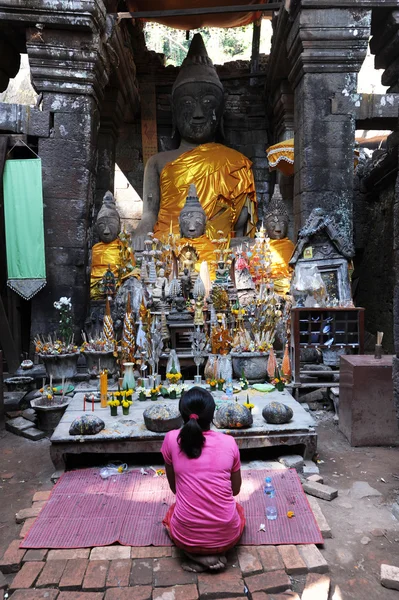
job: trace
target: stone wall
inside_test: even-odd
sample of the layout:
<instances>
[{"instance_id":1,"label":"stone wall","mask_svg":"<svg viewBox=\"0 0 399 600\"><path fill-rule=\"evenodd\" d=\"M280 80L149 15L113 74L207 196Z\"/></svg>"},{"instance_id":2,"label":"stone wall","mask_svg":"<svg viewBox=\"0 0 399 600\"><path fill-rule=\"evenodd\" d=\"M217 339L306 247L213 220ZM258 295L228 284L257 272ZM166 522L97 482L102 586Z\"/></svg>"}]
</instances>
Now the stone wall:
<instances>
[{"instance_id":1,"label":"stone wall","mask_svg":"<svg viewBox=\"0 0 399 600\"><path fill-rule=\"evenodd\" d=\"M270 177L265 149L268 145L268 127L263 90L264 79L261 77L256 80L256 85L252 86L248 77L249 65L247 61L235 61L216 68L225 88L225 111L223 120L224 138L219 141L241 152L253 162L253 169L259 206L258 213L262 219L269 199L269 183ZM124 124L120 132L116 154L116 163L141 198L143 193L143 178L144 170L141 139L141 125L139 121L133 124ZM172 137L171 87L179 69L168 67L159 70L155 79L156 83L158 150L162 151L177 147L178 141ZM141 206L139 202L133 202L130 223L137 224L141 214Z\"/></svg>"},{"instance_id":2,"label":"stone wall","mask_svg":"<svg viewBox=\"0 0 399 600\"><path fill-rule=\"evenodd\" d=\"M354 278L355 304L365 308L365 331L372 336L366 336L367 349L372 351L377 331L384 331L383 347L385 352L394 353L394 322L393 305L395 278L394 248L394 218L395 180L391 162L391 154L386 152L374 152L374 158L359 166L355 179L354 211L355 219L355 240L356 252Z\"/></svg>"}]
</instances>

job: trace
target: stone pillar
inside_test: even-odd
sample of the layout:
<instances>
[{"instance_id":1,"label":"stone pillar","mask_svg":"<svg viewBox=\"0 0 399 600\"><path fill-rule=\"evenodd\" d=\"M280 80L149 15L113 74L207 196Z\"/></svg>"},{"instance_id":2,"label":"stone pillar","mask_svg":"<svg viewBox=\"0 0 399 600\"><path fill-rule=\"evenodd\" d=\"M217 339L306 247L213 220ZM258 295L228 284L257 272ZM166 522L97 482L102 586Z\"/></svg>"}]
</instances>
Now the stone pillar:
<instances>
[{"instance_id":1,"label":"stone pillar","mask_svg":"<svg viewBox=\"0 0 399 600\"><path fill-rule=\"evenodd\" d=\"M357 90L357 74L365 57L370 31L371 12L365 9L343 8L328 8L328 4L320 1L319 8L298 7L287 41L287 50L291 68L289 78L295 94L295 155L294 210L295 232L301 227L313 208L321 206L333 213L341 230L348 238L352 237L353 166L353 156L355 133L355 120L351 114L331 115L331 99L334 94L353 95Z\"/></svg>"},{"instance_id":2,"label":"stone pillar","mask_svg":"<svg viewBox=\"0 0 399 600\"><path fill-rule=\"evenodd\" d=\"M27 45L33 84L37 92L42 94L42 108L52 113L52 131L49 138L39 139L39 155L42 160L47 280L47 286L32 301L32 316L31 335L53 331L57 326L57 315L52 303L61 296L71 297L78 331L82 326L86 312L88 296L88 258L89 242L87 233L93 207L97 166L97 139L99 124L99 104L108 76L109 69L106 55L103 49L99 28L105 24L105 15L97 14L89 26L78 31L44 28L39 35L36 29L27 30ZM87 13L81 20L88 19Z\"/></svg>"},{"instance_id":3,"label":"stone pillar","mask_svg":"<svg viewBox=\"0 0 399 600\"><path fill-rule=\"evenodd\" d=\"M375 68L384 70L381 80L384 85L390 86L388 92L398 93L399 89L399 61L398 57L399 39L399 11L381 12L374 15L371 29L372 37L369 47L375 56ZM395 197L393 211L394 220L393 230L394 275L395 279L393 305L394 329L394 340L395 354L393 358L393 377L394 397L399 428L399 174L398 172L395 188ZM390 136L392 145L396 143L396 151L399 160L399 120L395 132Z\"/></svg>"}]
</instances>

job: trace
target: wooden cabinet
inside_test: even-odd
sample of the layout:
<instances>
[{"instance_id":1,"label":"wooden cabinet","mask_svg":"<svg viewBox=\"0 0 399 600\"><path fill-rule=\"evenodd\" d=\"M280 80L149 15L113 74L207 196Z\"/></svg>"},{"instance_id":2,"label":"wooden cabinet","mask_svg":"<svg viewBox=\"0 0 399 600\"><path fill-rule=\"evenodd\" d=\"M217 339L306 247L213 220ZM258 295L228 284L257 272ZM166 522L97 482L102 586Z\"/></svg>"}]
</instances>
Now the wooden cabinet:
<instances>
[{"instance_id":1,"label":"wooden cabinet","mask_svg":"<svg viewBox=\"0 0 399 600\"><path fill-rule=\"evenodd\" d=\"M305 383L301 380L301 376L306 375L307 371L300 371L300 358L301 350L307 348L317 348L323 356L323 362L329 366L334 366L334 362L340 354L362 354L364 347L364 308L293 308L291 318L291 356L294 387L327 387L336 386L338 383L328 383L324 381L319 383ZM317 376L317 372L312 372L313 376ZM335 366L339 367L339 361Z\"/></svg>"}]
</instances>

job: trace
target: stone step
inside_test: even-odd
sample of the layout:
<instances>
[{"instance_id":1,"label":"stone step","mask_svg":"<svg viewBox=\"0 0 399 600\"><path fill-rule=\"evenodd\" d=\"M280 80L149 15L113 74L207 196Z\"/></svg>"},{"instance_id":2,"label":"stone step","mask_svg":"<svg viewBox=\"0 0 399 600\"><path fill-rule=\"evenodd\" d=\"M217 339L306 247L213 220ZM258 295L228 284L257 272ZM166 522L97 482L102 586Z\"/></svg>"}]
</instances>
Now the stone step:
<instances>
[{"instance_id":1,"label":"stone step","mask_svg":"<svg viewBox=\"0 0 399 600\"><path fill-rule=\"evenodd\" d=\"M5 427L8 431L17 435L22 435L22 431L32 428L32 422L22 417L17 417L6 422Z\"/></svg>"}]
</instances>

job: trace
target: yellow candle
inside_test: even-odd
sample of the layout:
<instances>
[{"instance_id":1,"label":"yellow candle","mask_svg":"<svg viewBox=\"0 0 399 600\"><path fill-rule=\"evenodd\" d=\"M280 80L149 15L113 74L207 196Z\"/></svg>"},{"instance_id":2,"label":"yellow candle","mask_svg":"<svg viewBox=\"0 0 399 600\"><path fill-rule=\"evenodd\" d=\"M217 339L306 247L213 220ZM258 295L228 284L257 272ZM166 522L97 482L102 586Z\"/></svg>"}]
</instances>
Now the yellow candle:
<instances>
[{"instance_id":1,"label":"yellow candle","mask_svg":"<svg viewBox=\"0 0 399 600\"><path fill-rule=\"evenodd\" d=\"M100 400L101 408L107 408L107 394L108 388L107 373L106 371L102 371L100 375Z\"/></svg>"}]
</instances>

